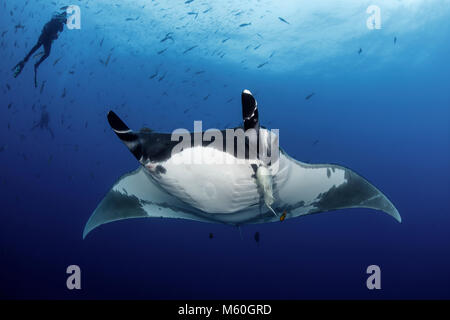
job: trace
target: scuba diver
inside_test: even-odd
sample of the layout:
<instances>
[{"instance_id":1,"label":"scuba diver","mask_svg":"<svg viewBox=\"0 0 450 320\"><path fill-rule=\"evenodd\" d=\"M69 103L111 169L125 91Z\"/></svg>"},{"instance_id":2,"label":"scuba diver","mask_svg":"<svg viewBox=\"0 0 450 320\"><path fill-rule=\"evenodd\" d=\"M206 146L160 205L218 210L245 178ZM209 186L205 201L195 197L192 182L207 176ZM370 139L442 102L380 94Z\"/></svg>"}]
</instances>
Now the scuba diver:
<instances>
[{"instance_id":1,"label":"scuba diver","mask_svg":"<svg viewBox=\"0 0 450 320\"><path fill-rule=\"evenodd\" d=\"M49 57L51 49L52 42L58 38L58 32L62 32L65 24L67 20L67 12L66 11L54 14L51 20L45 24L43 28L40 36L37 42L24 59L17 64L12 70L14 71L14 77L17 77L22 71L26 63L35 51L36 52L42 45L44 49L44 53L40 59L34 66L34 77L35 87L37 87L37 81L36 76L38 67L45 59ZM68 7L62 7L61 10L64 10Z\"/></svg>"}]
</instances>

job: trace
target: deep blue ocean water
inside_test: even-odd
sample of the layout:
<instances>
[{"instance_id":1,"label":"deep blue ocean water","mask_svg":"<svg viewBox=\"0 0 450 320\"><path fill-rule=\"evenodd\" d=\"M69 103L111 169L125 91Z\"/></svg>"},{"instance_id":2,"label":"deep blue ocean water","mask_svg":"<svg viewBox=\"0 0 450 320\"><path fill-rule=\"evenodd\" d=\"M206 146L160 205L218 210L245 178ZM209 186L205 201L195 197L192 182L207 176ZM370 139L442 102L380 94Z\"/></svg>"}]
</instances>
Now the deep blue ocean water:
<instances>
[{"instance_id":1,"label":"deep blue ocean water","mask_svg":"<svg viewBox=\"0 0 450 320\"><path fill-rule=\"evenodd\" d=\"M450 1L313 1L206 1L79 1L1 1L0 6L1 97L0 120L0 298L111 298L192 299L196 298L261 299L337 299L450 298L450 63ZM166 219L133 219L103 225L82 240L82 230L91 213L119 176L136 168L138 163L115 136L106 121L107 110L114 110L135 130L144 126L167 133L178 127L193 130L193 120L203 120L203 128L224 128L241 124L240 92L247 87L257 98L262 126L280 129L280 145L293 157L303 162L340 164L356 170L384 192L397 207L404 221L400 224L386 214L366 209L340 210L267 224L242 226L241 230L225 225ZM65 30L53 44L50 57L39 68L37 89L33 84L33 58L19 77L14 79L11 68L26 55L36 41L43 26L60 7L73 3L81 8L81 29ZM82 290L66 289L67 265L78 264L82 271ZM366 289L366 267L373 264L381 266L381 290ZM366 8L373 3L381 7L381 29L368 30ZM32 129L44 110L49 113L54 139L46 129ZM260 243L254 242L254 232L260 232ZM169 32L172 39L161 42Z\"/></svg>"}]
</instances>

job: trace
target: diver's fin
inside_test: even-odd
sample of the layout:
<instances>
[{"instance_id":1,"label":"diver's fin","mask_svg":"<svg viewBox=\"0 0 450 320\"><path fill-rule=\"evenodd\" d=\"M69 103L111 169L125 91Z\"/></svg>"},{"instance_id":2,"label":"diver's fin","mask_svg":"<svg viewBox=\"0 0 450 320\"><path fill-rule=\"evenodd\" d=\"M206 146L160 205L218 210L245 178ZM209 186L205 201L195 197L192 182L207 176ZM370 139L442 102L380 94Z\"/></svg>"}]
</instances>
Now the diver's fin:
<instances>
[{"instance_id":1,"label":"diver's fin","mask_svg":"<svg viewBox=\"0 0 450 320\"><path fill-rule=\"evenodd\" d=\"M241 95L242 103L242 110L244 126L245 131L251 128L258 130L259 128L259 118L258 114L257 101L249 90L244 90Z\"/></svg>"},{"instance_id":2,"label":"diver's fin","mask_svg":"<svg viewBox=\"0 0 450 320\"><path fill-rule=\"evenodd\" d=\"M142 145L139 141L139 136L130 129L113 111L109 111L107 117L109 123L111 127L116 134L119 138L128 148L131 151L138 161L141 161L143 152L142 151Z\"/></svg>"}]
</instances>

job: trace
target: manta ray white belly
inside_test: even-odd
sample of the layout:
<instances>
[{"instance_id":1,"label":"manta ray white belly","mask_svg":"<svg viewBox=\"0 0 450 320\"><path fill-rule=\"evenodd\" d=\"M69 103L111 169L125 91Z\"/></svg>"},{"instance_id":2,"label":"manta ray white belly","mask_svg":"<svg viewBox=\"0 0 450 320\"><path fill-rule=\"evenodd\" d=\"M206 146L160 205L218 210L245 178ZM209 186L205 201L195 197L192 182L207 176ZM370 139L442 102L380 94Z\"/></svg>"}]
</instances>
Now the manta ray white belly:
<instances>
[{"instance_id":1,"label":"manta ray white belly","mask_svg":"<svg viewBox=\"0 0 450 320\"><path fill-rule=\"evenodd\" d=\"M208 213L234 213L260 203L260 195L253 170L251 164L259 164L259 160L240 160L228 153L209 147L199 146L185 149L163 162L150 164L146 167L160 186L168 192L191 206ZM156 167L163 168L163 173L156 174L152 173Z\"/></svg>"}]
</instances>

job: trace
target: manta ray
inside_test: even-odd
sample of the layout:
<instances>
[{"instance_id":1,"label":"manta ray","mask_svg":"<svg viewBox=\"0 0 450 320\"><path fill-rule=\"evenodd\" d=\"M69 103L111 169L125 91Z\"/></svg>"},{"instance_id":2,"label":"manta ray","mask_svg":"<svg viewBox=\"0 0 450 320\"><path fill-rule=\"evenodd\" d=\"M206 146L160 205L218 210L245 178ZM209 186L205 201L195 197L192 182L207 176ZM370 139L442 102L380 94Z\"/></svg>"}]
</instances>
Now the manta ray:
<instances>
[{"instance_id":1,"label":"manta ray","mask_svg":"<svg viewBox=\"0 0 450 320\"><path fill-rule=\"evenodd\" d=\"M106 223L130 218L172 218L193 220L203 222L228 224L235 226L278 221L311 214L349 208L368 208L385 212L401 223L400 214L390 200L377 188L355 172L342 166L330 164L308 164L293 159L277 144L278 138L277 134L260 125L257 101L249 90L244 90L241 95L243 122L240 127L223 130L209 130L202 132L185 132L174 139L174 134L154 132L148 129L133 131L111 110L107 116L111 128L139 162L139 168L122 176L113 186L96 208L85 225L83 239L95 228ZM245 135L241 149L236 136L223 142L219 140L230 131L241 130ZM187 139L180 148L180 137ZM199 157L202 161L183 161ZM261 156L263 148L268 156ZM199 142L195 135L203 137Z\"/></svg>"}]
</instances>

